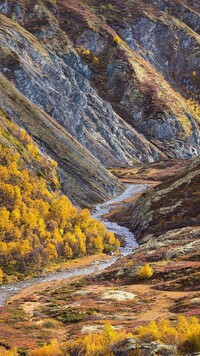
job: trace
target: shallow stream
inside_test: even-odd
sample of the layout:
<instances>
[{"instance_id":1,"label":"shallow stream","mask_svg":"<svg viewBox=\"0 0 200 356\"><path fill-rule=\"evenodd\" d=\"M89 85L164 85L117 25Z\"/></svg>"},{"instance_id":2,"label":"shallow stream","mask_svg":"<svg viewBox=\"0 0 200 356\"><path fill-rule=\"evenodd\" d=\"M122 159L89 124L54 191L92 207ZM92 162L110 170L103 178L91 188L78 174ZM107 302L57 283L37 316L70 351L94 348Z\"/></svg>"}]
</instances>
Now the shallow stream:
<instances>
[{"instance_id":1,"label":"shallow stream","mask_svg":"<svg viewBox=\"0 0 200 356\"><path fill-rule=\"evenodd\" d=\"M41 283L48 282L56 280L67 279L71 277L85 275L106 269L109 265L110 266L122 257L114 257L108 260L100 262L97 261L91 265L83 268L82 267L58 272L54 272L46 276L42 276L24 281L4 285L0 287L0 306L4 305L9 297L30 286L35 285ZM92 215L95 218L102 220L108 230L112 231L123 238L125 246L121 248L121 256L125 256L131 253L138 245L135 239L134 235L127 227L121 226L113 222L111 222L101 217L113 209L115 203L119 203L142 191L146 190L147 186L144 184L128 184L126 189L123 193L108 201L97 205Z\"/></svg>"}]
</instances>

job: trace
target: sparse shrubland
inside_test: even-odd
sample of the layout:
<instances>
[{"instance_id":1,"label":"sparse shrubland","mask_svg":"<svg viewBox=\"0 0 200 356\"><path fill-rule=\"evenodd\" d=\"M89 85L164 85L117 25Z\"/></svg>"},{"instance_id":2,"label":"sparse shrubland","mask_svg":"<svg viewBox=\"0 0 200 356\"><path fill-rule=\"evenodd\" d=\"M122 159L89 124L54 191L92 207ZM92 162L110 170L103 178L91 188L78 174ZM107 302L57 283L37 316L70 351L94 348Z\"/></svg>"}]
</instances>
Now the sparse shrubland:
<instances>
[{"instance_id":1,"label":"sparse shrubland","mask_svg":"<svg viewBox=\"0 0 200 356\"><path fill-rule=\"evenodd\" d=\"M156 342L174 346L178 350L179 355L192 354L200 351L200 323L196 317L187 318L182 315L180 315L177 320L172 322L168 319L159 321L160 322L151 321L148 325L140 327L132 333L128 333L124 330L116 331L108 321L101 332L97 333L90 333L83 337L79 337L74 341L67 341L59 344L57 340L53 340L50 344L46 344L31 351L27 352L27 356L73 356L77 355L82 356L109 356L113 355L112 348L123 340L130 338L135 338L137 341L137 351L140 352L140 345L145 343ZM16 351L6 351L1 355L6 356L13 356L17 355Z\"/></svg>"},{"instance_id":2,"label":"sparse shrubland","mask_svg":"<svg viewBox=\"0 0 200 356\"><path fill-rule=\"evenodd\" d=\"M4 276L5 283L9 275L14 275L20 278L37 274L50 265L83 255L118 249L119 243L113 233L108 232L101 222L93 219L87 209L80 210L72 205L68 198L59 191L59 180L56 168L57 164L46 156L42 155L37 146L26 132L10 121L1 112L0 119L0 129L1 133L0 148L0 261L1 269L0 284Z\"/></svg>"},{"instance_id":3,"label":"sparse shrubland","mask_svg":"<svg viewBox=\"0 0 200 356\"><path fill-rule=\"evenodd\" d=\"M91 63L95 65L98 65L99 63L99 58L95 55L88 49L87 49L82 46L78 47L76 47L76 51L80 56L81 57L88 60Z\"/></svg>"}]
</instances>

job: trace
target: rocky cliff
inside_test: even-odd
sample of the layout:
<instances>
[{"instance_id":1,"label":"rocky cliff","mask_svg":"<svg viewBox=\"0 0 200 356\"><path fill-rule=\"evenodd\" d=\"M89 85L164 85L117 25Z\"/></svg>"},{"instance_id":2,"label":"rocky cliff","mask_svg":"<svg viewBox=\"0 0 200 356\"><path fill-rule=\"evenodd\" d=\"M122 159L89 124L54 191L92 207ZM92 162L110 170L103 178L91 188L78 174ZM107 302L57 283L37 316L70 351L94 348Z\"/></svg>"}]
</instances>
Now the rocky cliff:
<instances>
[{"instance_id":1,"label":"rocky cliff","mask_svg":"<svg viewBox=\"0 0 200 356\"><path fill-rule=\"evenodd\" d=\"M192 94L198 95L199 81L199 37L198 32L199 20L198 9L189 7L180 1L175 4L163 1L158 2L142 1L125 2L113 1L109 3L85 0L80 3L75 1L60 1L56 2L46 1L26 2L22 1L1 1L1 11L21 25L21 27L2 17L3 28L1 44L5 50L14 51L18 59L14 66L6 61L2 67L4 74L11 77L18 89L33 102L41 107L52 116L107 166L126 165L138 161L149 161L164 157L163 150L166 156L187 157L199 153L199 121L192 109L178 92L185 96ZM6 35L5 27L13 28L12 33ZM35 47L31 41L30 32L34 37ZM170 87L168 81L174 88Z\"/></svg>"}]
</instances>

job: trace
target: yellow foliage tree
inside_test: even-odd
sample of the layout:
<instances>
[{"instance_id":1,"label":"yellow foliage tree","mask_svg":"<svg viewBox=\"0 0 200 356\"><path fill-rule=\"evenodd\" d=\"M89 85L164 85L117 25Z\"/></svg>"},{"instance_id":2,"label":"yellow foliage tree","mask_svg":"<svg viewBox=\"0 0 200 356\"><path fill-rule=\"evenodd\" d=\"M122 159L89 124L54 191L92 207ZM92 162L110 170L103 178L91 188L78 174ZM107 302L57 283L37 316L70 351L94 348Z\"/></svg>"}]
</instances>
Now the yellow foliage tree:
<instances>
[{"instance_id":1,"label":"yellow foliage tree","mask_svg":"<svg viewBox=\"0 0 200 356\"><path fill-rule=\"evenodd\" d=\"M0 285L4 284L3 283L3 272L1 268L0 269Z\"/></svg>"},{"instance_id":2,"label":"yellow foliage tree","mask_svg":"<svg viewBox=\"0 0 200 356\"><path fill-rule=\"evenodd\" d=\"M144 341L150 342L151 341L159 341L160 337L160 335L158 327L155 321L151 321L148 325L143 327L139 327L138 332L138 337Z\"/></svg>"},{"instance_id":3,"label":"yellow foliage tree","mask_svg":"<svg viewBox=\"0 0 200 356\"><path fill-rule=\"evenodd\" d=\"M83 338L80 338L75 341L67 341L61 345L61 349L63 353L62 356L70 355L89 356L103 356L101 355L109 356L113 355L111 350L112 346L117 342L122 340L134 336L130 333L126 333L125 331L115 331L111 324L107 321L101 333L90 333ZM34 356L40 356L35 354L34 354Z\"/></svg>"},{"instance_id":4,"label":"yellow foliage tree","mask_svg":"<svg viewBox=\"0 0 200 356\"><path fill-rule=\"evenodd\" d=\"M30 353L31 356L63 356L63 354L57 341L55 340L56 341L52 341L51 344L47 345L45 345L42 347L36 349L31 352Z\"/></svg>"},{"instance_id":5,"label":"yellow foliage tree","mask_svg":"<svg viewBox=\"0 0 200 356\"><path fill-rule=\"evenodd\" d=\"M8 350L4 350L6 349L0 347L0 355L3 356L19 356L19 352L18 354L17 349Z\"/></svg>"},{"instance_id":6,"label":"yellow foliage tree","mask_svg":"<svg viewBox=\"0 0 200 356\"><path fill-rule=\"evenodd\" d=\"M33 273L38 273L46 267L70 258L103 251L105 248L115 250L118 245L115 235L108 233L101 222L92 218L88 209L81 210L74 207L68 198L59 192L59 178L56 170L57 166L56 162L41 154L38 147L27 133L15 124L10 122L0 111L0 176L1 180L0 187L0 232L1 268L5 275L14 274L22 276L29 276Z\"/></svg>"},{"instance_id":7,"label":"yellow foliage tree","mask_svg":"<svg viewBox=\"0 0 200 356\"><path fill-rule=\"evenodd\" d=\"M45 250L47 257L46 257L48 261L56 261L58 256L56 248L52 243L48 243Z\"/></svg>"}]
</instances>

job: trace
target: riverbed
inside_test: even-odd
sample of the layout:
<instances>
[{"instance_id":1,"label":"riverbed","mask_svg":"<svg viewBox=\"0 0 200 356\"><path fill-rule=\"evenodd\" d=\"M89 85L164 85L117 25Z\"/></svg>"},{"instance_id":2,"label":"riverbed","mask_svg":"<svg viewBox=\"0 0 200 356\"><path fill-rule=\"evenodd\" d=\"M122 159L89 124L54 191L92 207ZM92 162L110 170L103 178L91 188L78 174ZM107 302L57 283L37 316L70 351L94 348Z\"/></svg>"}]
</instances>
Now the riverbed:
<instances>
[{"instance_id":1,"label":"riverbed","mask_svg":"<svg viewBox=\"0 0 200 356\"><path fill-rule=\"evenodd\" d=\"M54 272L46 276L42 276L35 278L10 284L4 285L0 287L0 306L4 305L9 297L15 294L28 287L36 284L64 279L68 279L72 277L91 274L105 269L115 263L118 259L131 253L138 245L135 239L134 233L127 228L123 226L116 224L118 223L110 222L102 217L114 208L114 204L118 203L122 203L124 200L129 198L140 192L145 191L148 185L142 184L129 184L123 193L115 197L110 200L96 206L92 214L93 217L102 221L109 231L112 231L118 235L121 236L124 242L124 247L121 248L121 256L115 257L101 262L97 261L93 264L89 266L82 268L83 267L78 268L70 269L58 272Z\"/></svg>"}]
</instances>

